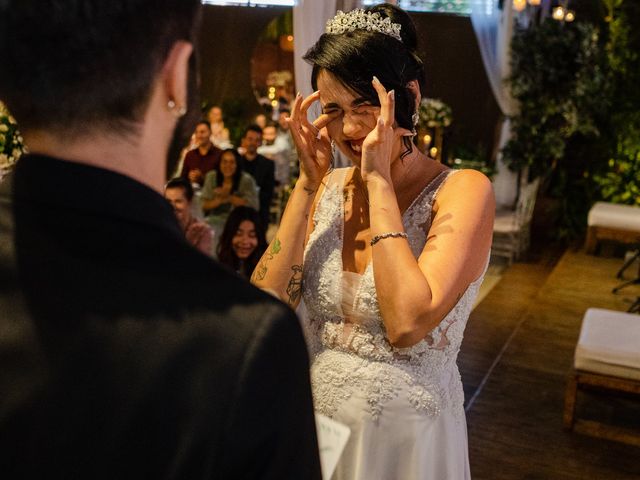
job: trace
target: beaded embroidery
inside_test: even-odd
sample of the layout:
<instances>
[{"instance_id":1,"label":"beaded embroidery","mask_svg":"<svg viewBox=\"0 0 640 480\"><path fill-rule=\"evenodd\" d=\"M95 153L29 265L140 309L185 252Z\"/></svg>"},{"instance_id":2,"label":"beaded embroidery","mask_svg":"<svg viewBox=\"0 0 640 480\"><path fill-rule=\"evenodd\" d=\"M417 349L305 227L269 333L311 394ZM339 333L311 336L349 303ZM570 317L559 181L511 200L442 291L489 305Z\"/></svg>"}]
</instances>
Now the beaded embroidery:
<instances>
[{"instance_id":1,"label":"beaded embroidery","mask_svg":"<svg viewBox=\"0 0 640 480\"><path fill-rule=\"evenodd\" d=\"M451 411L458 420L464 415L462 407L464 398L456 361L466 323L483 276L471 283L456 305L434 330L426 338L410 348L395 348L388 341L377 301L372 262L366 267L355 295L353 308L359 320L355 323L346 323L341 307L344 181L349 169L345 168L333 172L314 215L314 228L305 251L304 265L303 296L310 320L306 327L306 333L312 357L311 374L315 409L328 416L333 416L344 402L357 391L367 399L369 413L375 421L382 413L386 402L401 395L416 411L428 416L436 416L444 409ZM448 171L442 173L423 190L403 215L403 224L413 254L417 258L424 247L431 222L432 205L439 189L452 172Z\"/></svg>"}]
</instances>

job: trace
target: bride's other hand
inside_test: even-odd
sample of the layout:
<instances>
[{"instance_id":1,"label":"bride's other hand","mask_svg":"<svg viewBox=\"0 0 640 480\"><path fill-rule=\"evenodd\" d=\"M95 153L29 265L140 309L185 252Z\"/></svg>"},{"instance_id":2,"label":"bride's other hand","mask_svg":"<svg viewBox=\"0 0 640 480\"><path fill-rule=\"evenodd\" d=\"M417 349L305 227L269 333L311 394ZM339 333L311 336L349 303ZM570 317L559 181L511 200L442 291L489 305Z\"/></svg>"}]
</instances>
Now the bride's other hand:
<instances>
[{"instance_id":1,"label":"bride's other hand","mask_svg":"<svg viewBox=\"0 0 640 480\"><path fill-rule=\"evenodd\" d=\"M402 128L394 128L395 120L395 99L393 90L388 92L379 80L374 75L372 84L377 93L380 104L380 112L377 118L376 125L364 140L362 150L361 171L362 177L365 182L373 178L379 178L391 183L391 177L390 168L395 140L405 135L408 131Z\"/></svg>"},{"instance_id":2,"label":"bride's other hand","mask_svg":"<svg viewBox=\"0 0 640 480\"><path fill-rule=\"evenodd\" d=\"M319 99L319 92L317 91L304 99L298 93L292 107L291 116L288 120L292 137L295 145L300 162L300 178L306 190L315 192L319 186L331 163L332 151L330 138L325 126L337 116L337 111L328 114L322 113L313 123L308 120L307 113L310 106Z\"/></svg>"}]
</instances>

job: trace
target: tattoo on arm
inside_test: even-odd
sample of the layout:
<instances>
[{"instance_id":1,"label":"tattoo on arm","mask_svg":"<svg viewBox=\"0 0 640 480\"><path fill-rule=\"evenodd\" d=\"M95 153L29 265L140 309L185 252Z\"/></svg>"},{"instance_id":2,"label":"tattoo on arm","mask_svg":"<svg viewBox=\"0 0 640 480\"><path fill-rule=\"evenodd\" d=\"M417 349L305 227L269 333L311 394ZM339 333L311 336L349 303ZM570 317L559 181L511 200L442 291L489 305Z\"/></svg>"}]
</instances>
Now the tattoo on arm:
<instances>
[{"instance_id":1,"label":"tattoo on arm","mask_svg":"<svg viewBox=\"0 0 640 480\"><path fill-rule=\"evenodd\" d=\"M286 292L288 296L288 301L289 305L293 305L300 298L302 290L302 265L294 265L291 267L293 274L290 279L287 287Z\"/></svg>"},{"instance_id":2,"label":"tattoo on arm","mask_svg":"<svg viewBox=\"0 0 640 480\"><path fill-rule=\"evenodd\" d=\"M275 238L270 247L268 251L262 258L260 263L254 272L253 277L258 281L263 281L267 273L268 268L267 266L268 262L272 260L276 254L280 252L281 248L281 244L279 239Z\"/></svg>"}]
</instances>

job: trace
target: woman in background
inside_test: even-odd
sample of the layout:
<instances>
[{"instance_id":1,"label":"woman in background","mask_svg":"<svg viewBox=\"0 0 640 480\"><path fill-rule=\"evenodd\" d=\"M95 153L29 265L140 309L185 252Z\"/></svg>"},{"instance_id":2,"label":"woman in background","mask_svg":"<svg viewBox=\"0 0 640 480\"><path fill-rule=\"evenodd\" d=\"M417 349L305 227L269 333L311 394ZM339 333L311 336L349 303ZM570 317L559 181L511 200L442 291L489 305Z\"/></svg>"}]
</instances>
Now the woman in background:
<instances>
[{"instance_id":1,"label":"woman in background","mask_svg":"<svg viewBox=\"0 0 640 480\"><path fill-rule=\"evenodd\" d=\"M222 108L218 105L214 105L210 109L207 116L210 123L211 131L211 142L219 148L224 149L232 148L232 145L230 141L229 130L225 127Z\"/></svg>"},{"instance_id":2,"label":"woman in background","mask_svg":"<svg viewBox=\"0 0 640 480\"><path fill-rule=\"evenodd\" d=\"M206 174L201 194L201 203L206 220L215 232L213 249L214 253L217 242L229 214L235 207L246 206L258 209L258 200L257 187L253 177L241 169L236 152L231 149L227 149L223 153L216 169L211 171Z\"/></svg>"},{"instance_id":3,"label":"woman in background","mask_svg":"<svg viewBox=\"0 0 640 480\"><path fill-rule=\"evenodd\" d=\"M221 236L217 249L217 257L220 262L226 265L241 275L249 279L267 246L265 232L261 225L259 213L251 207L239 206L230 213Z\"/></svg>"}]
</instances>

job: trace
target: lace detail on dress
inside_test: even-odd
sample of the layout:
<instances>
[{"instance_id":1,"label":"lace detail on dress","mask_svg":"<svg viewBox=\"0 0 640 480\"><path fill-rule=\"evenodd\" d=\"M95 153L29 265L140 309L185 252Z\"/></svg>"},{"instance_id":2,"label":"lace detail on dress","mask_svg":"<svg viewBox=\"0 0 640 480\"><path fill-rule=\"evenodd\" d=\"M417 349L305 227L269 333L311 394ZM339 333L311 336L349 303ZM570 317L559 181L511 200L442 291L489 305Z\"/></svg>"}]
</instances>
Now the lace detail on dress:
<instances>
[{"instance_id":1,"label":"lace detail on dress","mask_svg":"<svg viewBox=\"0 0 640 480\"><path fill-rule=\"evenodd\" d=\"M372 263L368 265L355 288L353 299L344 297L349 289L345 285L346 276L342 271L344 180L349 169L337 169L331 175L314 216L314 228L305 251L303 294L310 320L308 331L313 340L310 344L312 355L312 385L316 409L327 416L333 416L343 402L356 393L366 398L370 414L375 420L382 414L385 403L401 394L419 413L431 416L438 415L442 409L449 409L459 418L464 415L462 407L464 398L456 362L465 326L483 276L471 283L456 305L434 330L423 340L408 348L395 348L389 343L379 309L375 287ZM433 201L439 189L453 171L448 170L440 174L422 191L403 215L403 223L412 252L417 259L424 247L431 222ZM346 312L346 305L352 302L352 307Z\"/></svg>"}]
</instances>

